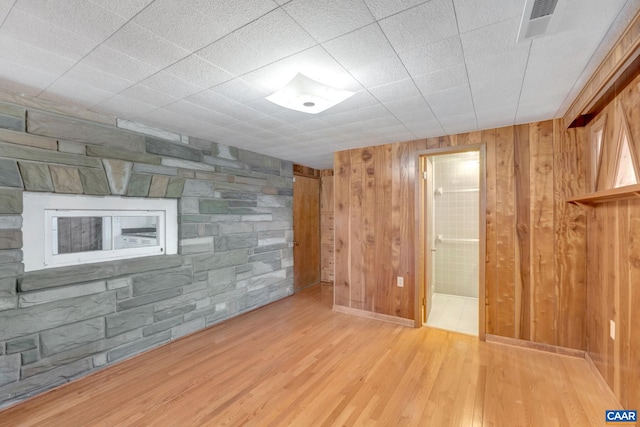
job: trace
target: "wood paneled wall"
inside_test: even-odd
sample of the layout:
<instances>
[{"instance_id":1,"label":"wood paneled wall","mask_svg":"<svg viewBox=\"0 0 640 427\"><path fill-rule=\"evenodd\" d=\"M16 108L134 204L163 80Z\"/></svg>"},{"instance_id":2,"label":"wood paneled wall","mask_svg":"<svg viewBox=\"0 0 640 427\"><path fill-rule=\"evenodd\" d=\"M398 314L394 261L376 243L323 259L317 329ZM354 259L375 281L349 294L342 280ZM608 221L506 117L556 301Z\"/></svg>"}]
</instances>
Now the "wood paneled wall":
<instances>
[{"instance_id":1,"label":"wood paneled wall","mask_svg":"<svg viewBox=\"0 0 640 427\"><path fill-rule=\"evenodd\" d=\"M625 408L634 409L640 408L640 199L610 202L584 207L587 217L588 250L587 255L587 330L588 352L595 365ZM596 124L601 117L607 115L604 134L602 173L613 175L617 141L613 138L621 125L627 127L631 146L640 159L640 76L638 76L591 122ZM616 323L616 340L610 337L610 320ZM611 184L611 178L598 181ZM585 146L590 144L585 137Z\"/></svg>"},{"instance_id":2,"label":"wood paneled wall","mask_svg":"<svg viewBox=\"0 0 640 427\"><path fill-rule=\"evenodd\" d=\"M416 287L415 266L417 261L415 219L416 159L423 150L481 143L486 145L487 212L485 305L486 309L486 333L585 350L586 269L585 214L580 207L565 203L565 198L584 193L586 170L583 159L582 128L563 131L561 119L435 138L337 152L334 159L335 207L335 305L414 320ZM404 276L404 287L396 287L396 276Z\"/></svg>"},{"instance_id":3,"label":"wood paneled wall","mask_svg":"<svg viewBox=\"0 0 640 427\"><path fill-rule=\"evenodd\" d=\"M321 234L321 280L324 282L334 282L334 187L333 170L320 170L321 175L320 180L321 192L320 196Z\"/></svg>"}]
</instances>

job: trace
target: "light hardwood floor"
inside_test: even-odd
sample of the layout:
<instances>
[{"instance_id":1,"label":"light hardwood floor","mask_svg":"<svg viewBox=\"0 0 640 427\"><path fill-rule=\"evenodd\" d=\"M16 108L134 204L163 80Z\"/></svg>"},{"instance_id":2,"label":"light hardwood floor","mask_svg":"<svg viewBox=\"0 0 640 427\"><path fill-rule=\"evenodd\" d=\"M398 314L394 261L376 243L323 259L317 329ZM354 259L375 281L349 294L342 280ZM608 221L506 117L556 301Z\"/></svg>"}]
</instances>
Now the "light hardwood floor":
<instances>
[{"instance_id":1,"label":"light hardwood floor","mask_svg":"<svg viewBox=\"0 0 640 427\"><path fill-rule=\"evenodd\" d=\"M617 407L612 393L601 387L584 359L576 358L480 341L474 337L428 328L417 329L331 312L332 287L324 285L309 288L294 296L195 334L102 371L0 412L0 425L98 426L203 426L252 425L337 426L341 425L418 426L599 426L604 424L604 410Z\"/></svg>"}]
</instances>

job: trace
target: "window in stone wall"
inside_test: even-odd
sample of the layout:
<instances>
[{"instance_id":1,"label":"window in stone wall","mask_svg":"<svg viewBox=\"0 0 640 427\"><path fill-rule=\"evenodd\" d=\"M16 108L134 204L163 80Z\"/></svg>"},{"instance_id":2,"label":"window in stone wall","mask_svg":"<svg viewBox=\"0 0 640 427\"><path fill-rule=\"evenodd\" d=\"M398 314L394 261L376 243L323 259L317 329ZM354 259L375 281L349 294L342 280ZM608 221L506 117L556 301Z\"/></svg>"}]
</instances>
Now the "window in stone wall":
<instances>
[{"instance_id":1,"label":"window in stone wall","mask_svg":"<svg viewBox=\"0 0 640 427\"><path fill-rule=\"evenodd\" d=\"M25 271L136 257L177 253L177 201L169 199L149 199L48 194L24 192L24 221L23 223Z\"/></svg>"}]
</instances>

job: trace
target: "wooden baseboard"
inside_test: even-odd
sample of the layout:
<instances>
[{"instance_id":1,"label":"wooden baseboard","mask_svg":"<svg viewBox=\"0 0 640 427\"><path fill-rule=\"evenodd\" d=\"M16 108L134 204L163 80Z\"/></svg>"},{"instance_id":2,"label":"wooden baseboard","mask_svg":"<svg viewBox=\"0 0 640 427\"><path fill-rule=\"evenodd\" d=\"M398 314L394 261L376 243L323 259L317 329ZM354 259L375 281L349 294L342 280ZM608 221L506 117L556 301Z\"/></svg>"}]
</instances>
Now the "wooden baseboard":
<instances>
[{"instance_id":1,"label":"wooden baseboard","mask_svg":"<svg viewBox=\"0 0 640 427\"><path fill-rule=\"evenodd\" d=\"M377 313L367 311L338 305L333 304L333 311L357 316L366 318L388 322L396 324L413 328L416 326L414 320L408 319Z\"/></svg>"},{"instance_id":2,"label":"wooden baseboard","mask_svg":"<svg viewBox=\"0 0 640 427\"><path fill-rule=\"evenodd\" d=\"M486 342L496 343L501 344L548 352L572 357L585 358L585 351L568 348L547 344L500 336L490 334L486 334Z\"/></svg>"}]
</instances>

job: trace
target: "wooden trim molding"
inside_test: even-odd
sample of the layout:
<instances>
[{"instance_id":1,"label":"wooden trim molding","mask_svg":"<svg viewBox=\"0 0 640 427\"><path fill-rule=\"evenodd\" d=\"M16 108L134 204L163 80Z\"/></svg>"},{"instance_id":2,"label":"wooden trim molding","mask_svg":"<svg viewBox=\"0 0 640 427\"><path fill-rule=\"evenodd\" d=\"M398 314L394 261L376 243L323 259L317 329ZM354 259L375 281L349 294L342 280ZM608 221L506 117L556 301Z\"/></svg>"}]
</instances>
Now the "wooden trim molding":
<instances>
[{"instance_id":1,"label":"wooden trim molding","mask_svg":"<svg viewBox=\"0 0 640 427\"><path fill-rule=\"evenodd\" d=\"M585 126L597 112L595 106L600 104L600 99L610 97L605 95L615 86L618 79L622 78L625 71L635 63L640 55L640 13L639 11L614 46L594 73L568 109L563 118L564 128Z\"/></svg>"},{"instance_id":2,"label":"wooden trim molding","mask_svg":"<svg viewBox=\"0 0 640 427\"><path fill-rule=\"evenodd\" d=\"M415 327L414 320L408 319L377 313L372 312L333 304L333 311L345 314L353 315L365 318L383 321L413 328Z\"/></svg>"},{"instance_id":3,"label":"wooden trim molding","mask_svg":"<svg viewBox=\"0 0 640 427\"><path fill-rule=\"evenodd\" d=\"M321 171L307 166L296 164L294 162L293 167L293 174L297 176L304 176L306 177L319 179L321 175Z\"/></svg>"},{"instance_id":4,"label":"wooden trim molding","mask_svg":"<svg viewBox=\"0 0 640 427\"><path fill-rule=\"evenodd\" d=\"M592 193L566 199L567 202L579 205L593 205L601 203L624 200L634 199L640 196L640 184L635 184L633 185L599 191Z\"/></svg>"},{"instance_id":5,"label":"wooden trim molding","mask_svg":"<svg viewBox=\"0 0 640 427\"><path fill-rule=\"evenodd\" d=\"M490 334L486 334L486 342L519 347L562 355L580 358L585 358L585 351L552 345L513 338L506 337Z\"/></svg>"}]
</instances>

